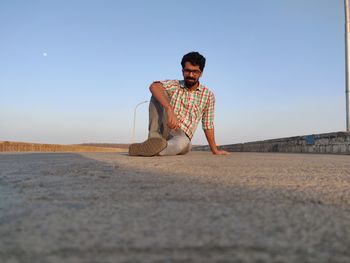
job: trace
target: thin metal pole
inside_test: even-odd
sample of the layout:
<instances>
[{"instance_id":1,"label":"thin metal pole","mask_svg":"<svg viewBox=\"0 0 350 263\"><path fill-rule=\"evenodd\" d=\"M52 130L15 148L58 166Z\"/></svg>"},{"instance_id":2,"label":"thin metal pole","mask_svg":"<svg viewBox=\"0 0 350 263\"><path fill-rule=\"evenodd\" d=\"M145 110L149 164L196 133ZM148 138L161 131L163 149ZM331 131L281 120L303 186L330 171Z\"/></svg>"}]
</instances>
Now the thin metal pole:
<instances>
[{"instance_id":1,"label":"thin metal pole","mask_svg":"<svg viewBox=\"0 0 350 263\"><path fill-rule=\"evenodd\" d=\"M348 0L344 0L345 18L345 37L346 57L346 132L350 132L350 105L350 94L349 90L350 84L350 80L349 78L350 74L349 69L350 71L350 41L349 37L350 33L349 4Z\"/></svg>"},{"instance_id":2,"label":"thin metal pole","mask_svg":"<svg viewBox=\"0 0 350 263\"><path fill-rule=\"evenodd\" d=\"M132 143L136 142L135 141L135 134L136 118L136 113L137 107L141 105L142 104L146 103L149 101L144 101L139 103L135 106L134 113L134 120L133 124L132 139Z\"/></svg>"}]
</instances>

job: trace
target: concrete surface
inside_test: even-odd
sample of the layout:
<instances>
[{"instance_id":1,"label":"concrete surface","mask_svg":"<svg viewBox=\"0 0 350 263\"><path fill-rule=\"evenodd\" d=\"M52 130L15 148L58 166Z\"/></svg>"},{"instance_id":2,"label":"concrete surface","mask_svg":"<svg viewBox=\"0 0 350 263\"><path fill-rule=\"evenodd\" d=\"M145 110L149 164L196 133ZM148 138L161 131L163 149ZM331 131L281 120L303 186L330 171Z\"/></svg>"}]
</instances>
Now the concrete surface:
<instances>
[{"instance_id":1,"label":"concrete surface","mask_svg":"<svg viewBox=\"0 0 350 263\"><path fill-rule=\"evenodd\" d=\"M315 134L282 138L267 140L243 143L223 145L218 148L234 152L273 152L296 153L305 153L338 154L350 154L350 132L331 132L333 133ZM208 145L194 147L196 150L209 151L210 149Z\"/></svg>"},{"instance_id":2,"label":"concrete surface","mask_svg":"<svg viewBox=\"0 0 350 263\"><path fill-rule=\"evenodd\" d=\"M190 262L350 262L350 155L318 155L262 153L234 153L228 156L215 156L207 152L192 152L184 156L144 158L140 157L130 157L123 153L50 153L0 154L0 262Z\"/></svg>"}]
</instances>

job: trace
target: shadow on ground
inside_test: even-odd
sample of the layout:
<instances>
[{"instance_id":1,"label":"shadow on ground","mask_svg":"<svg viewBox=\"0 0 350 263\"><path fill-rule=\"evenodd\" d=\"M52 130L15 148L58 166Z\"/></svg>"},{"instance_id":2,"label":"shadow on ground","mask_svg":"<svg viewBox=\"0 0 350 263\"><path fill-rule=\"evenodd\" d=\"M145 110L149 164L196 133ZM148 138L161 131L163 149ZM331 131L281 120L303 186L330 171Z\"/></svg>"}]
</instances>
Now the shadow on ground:
<instances>
[{"instance_id":1,"label":"shadow on ground","mask_svg":"<svg viewBox=\"0 0 350 263\"><path fill-rule=\"evenodd\" d=\"M326 174L320 174L318 169L323 170L319 160L295 156L285 160L288 156L239 154L225 159L203 153L193 153L189 155L164 158L133 158L121 153L90 154L0 154L0 262L249 262L349 262L350 233L348 192L339 193L348 182L348 166L341 160L337 166L344 166L337 173L330 175L328 170L333 171L334 159L329 166L322 167ZM332 189L323 187L331 184Z\"/></svg>"}]
</instances>

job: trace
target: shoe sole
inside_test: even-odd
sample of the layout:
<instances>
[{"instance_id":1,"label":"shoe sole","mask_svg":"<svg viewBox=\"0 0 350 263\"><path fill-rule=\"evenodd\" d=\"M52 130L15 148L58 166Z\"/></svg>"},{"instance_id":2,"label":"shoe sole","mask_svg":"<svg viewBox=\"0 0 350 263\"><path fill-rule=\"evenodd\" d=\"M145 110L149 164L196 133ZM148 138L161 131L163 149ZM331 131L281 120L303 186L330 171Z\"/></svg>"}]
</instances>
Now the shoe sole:
<instances>
[{"instance_id":1,"label":"shoe sole","mask_svg":"<svg viewBox=\"0 0 350 263\"><path fill-rule=\"evenodd\" d=\"M148 157L153 156L157 154L166 148L167 144L166 140L162 138L150 138L143 143L139 143L131 144L129 148L129 155L132 156L144 156Z\"/></svg>"}]
</instances>

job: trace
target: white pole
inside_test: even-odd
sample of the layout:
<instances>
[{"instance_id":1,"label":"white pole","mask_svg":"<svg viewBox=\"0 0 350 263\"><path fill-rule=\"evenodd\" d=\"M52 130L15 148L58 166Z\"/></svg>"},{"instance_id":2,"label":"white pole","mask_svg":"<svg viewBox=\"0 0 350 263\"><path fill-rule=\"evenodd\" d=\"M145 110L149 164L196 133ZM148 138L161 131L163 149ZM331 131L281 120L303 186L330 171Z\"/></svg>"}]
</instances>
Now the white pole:
<instances>
[{"instance_id":1,"label":"white pole","mask_svg":"<svg viewBox=\"0 0 350 263\"><path fill-rule=\"evenodd\" d=\"M346 57L346 132L350 132L350 105L350 91L349 93L350 80L349 78L350 74L349 69L350 71L350 42L349 35L350 29L349 8L349 4L348 0L344 0L345 18L345 37Z\"/></svg>"},{"instance_id":2,"label":"white pole","mask_svg":"<svg viewBox=\"0 0 350 263\"><path fill-rule=\"evenodd\" d=\"M135 106L134 113L134 120L133 124L132 139L132 143L136 142L135 141L135 134L136 118L136 113L137 107L141 105L142 104L146 103L149 101L144 101L139 103Z\"/></svg>"}]
</instances>

